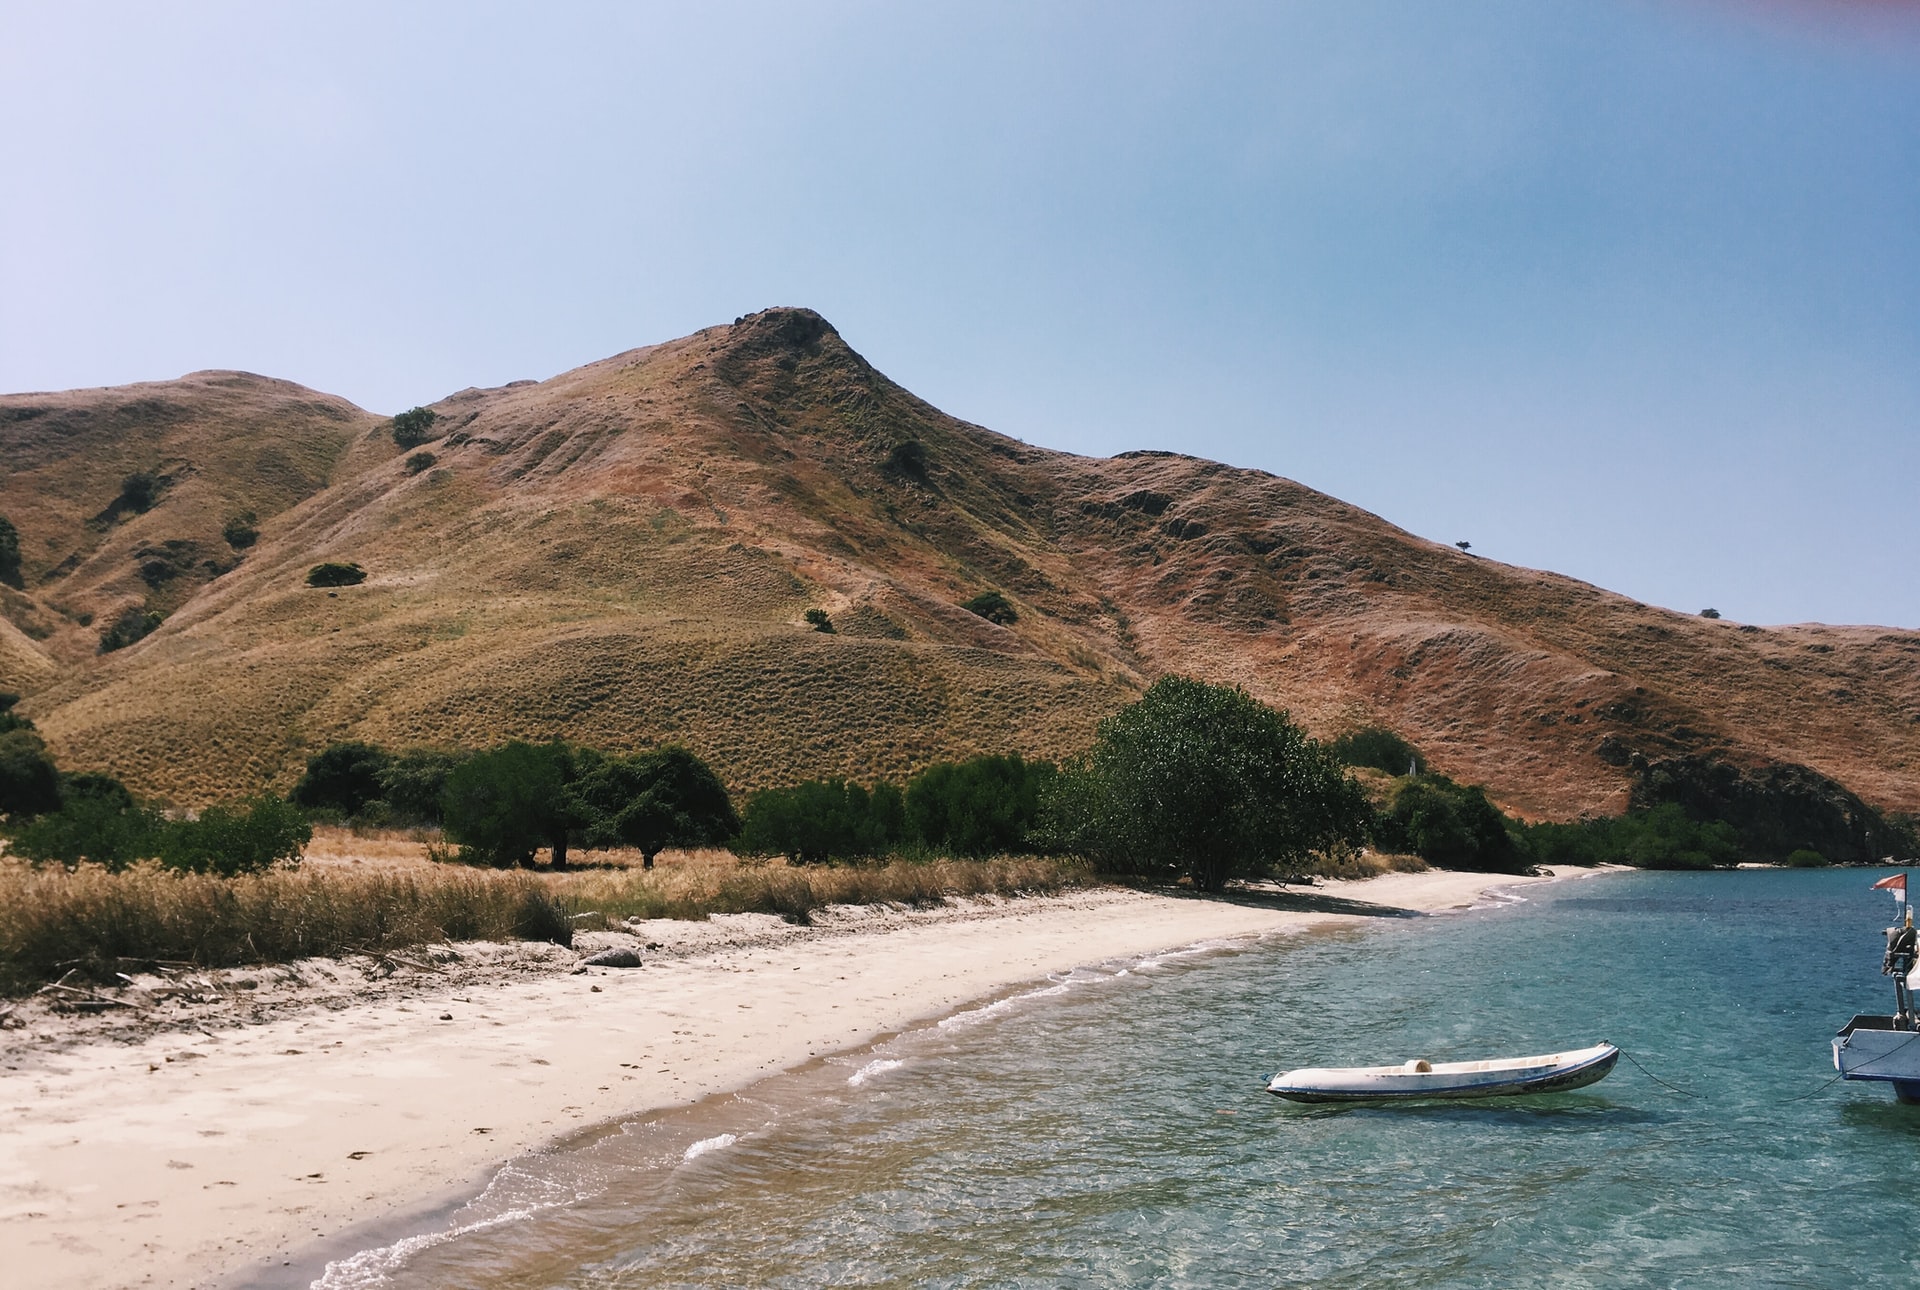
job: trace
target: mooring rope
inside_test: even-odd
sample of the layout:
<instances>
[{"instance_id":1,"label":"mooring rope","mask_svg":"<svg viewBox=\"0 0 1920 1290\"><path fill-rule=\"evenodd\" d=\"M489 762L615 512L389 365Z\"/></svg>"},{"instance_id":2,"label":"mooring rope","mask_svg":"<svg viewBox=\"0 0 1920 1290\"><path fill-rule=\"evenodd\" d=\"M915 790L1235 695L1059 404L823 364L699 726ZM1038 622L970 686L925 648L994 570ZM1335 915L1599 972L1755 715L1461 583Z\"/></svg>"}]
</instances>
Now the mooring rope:
<instances>
[{"instance_id":1,"label":"mooring rope","mask_svg":"<svg viewBox=\"0 0 1920 1290\"><path fill-rule=\"evenodd\" d=\"M1656 1083L1681 1095L1690 1098L1698 1099L1701 1095L1671 1083L1654 1074L1643 1065L1629 1052L1624 1049L1619 1049L1620 1054L1638 1070Z\"/></svg>"}]
</instances>

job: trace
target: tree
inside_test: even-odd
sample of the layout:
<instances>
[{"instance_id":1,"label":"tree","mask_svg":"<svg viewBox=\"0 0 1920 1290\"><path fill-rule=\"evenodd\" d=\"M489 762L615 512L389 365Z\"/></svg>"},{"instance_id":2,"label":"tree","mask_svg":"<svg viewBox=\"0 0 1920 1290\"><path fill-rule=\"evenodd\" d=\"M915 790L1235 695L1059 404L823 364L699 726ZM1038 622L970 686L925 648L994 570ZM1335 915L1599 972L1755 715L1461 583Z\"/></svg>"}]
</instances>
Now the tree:
<instances>
[{"instance_id":1,"label":"tree","mask_svg":"<svg viewBox=\"0 0 1920 1290\"><path fill-rule=\"evenodd\" d=\"M454 768L464 760L464 755L429 749L408 750L392 759L380 775L380 798L385 804L391 817L398 822L433 827L442 823L442 800L447 780Z\"/></svg>"},{"instance_id":2,"label":"tree","mask_svg":"<svg viewBox=\"0 0 1920 1290\"><path fill-rule=\"evenodd\" d=\"M391 431L394 442L402 448L414 448L430 439L431 428L438 418L436 412L424 407L416 407L396 415L392 421Z\"/></svg>"},{"instance_id":3,"label":"tree","mask_svg":"<svg viewBox=\"0 0 1920 1290\"><path fill-rule=\"evenodd\" d=\"M136 471L125 476L122 481L118 502L124 509L143 514L153 508L164 483L154 472Z\"/></svg>"},{"instance_id":4,"label":"tree","mask_svg":"<svg viewBox=\"0 0 1920 1290\"><path fill-rule=\"evenodd\" d=\"M1261 704L1241 689L1172 676L1156 682L1140 700L1100 723L1091 755L1064 774L1048 805L1058 842L1114 869L1146 874L1186 874L1197 889L1218 893L1230 878L1287 869L1318 849L1365 840L1370 813L1363 793L1325 749L1293 724L1287 715Z\"/></svg>"},{"instance_id":5,"label":"tree","mask_svg":"<svg viewBox=\"0 0 1920 1290\"><path fill-rule=\"evenodd\" d=\"M812 627L814 631L831 634L835 632L835 628L827 612L817 607L807 609L803 616L806 622Z\"/></svg>"},{"instance_id":6,"label":"tree","mask_svg":"<svg viewBox=\"0 0 1920 1290\"><path fill-rule=\"evenodd\" d=\"M982 856L1007 853L1029 848L1029 835L1038 823L1041 803L1058 773L1052 763L1030 762L1014 756L981 756L962 763L941 763L928 767L909 784L904 798L909 831L930 850L949 855Z\"/></svg>"},{"instance_id":7,"label":"tree","mask_svg":"<svg viewBox=\"0 0 1920 1290\"><path fill-rule=\"evenodd\" d=\"M1471 542L1464 540L1453 543L1457 548L1464 552L1469 552L1471 548Z\"/></svg>"},{"instance_id":8,"label":"tree","mask_svg":"<svg viewBox=\"0 0 1920 1290\"><path fill-rule=\"evenodd\" d=\"M1481 786L1462 786L1441 775L1428 775L1403 787L1376 826L1376 835L1385 846L1408 851L1441 868L1489 872L1521 872L1529 866L1525 854L1515 846L1505 815L1490 802Z\"/></svg>"},{"instance_id":9,"label":"tree","mask_svg":"<svg viewBox=\"0 0 1920 1290\"><path fill-rule=\"evenodd\" d=\"M307 585L314 587L337 587L358 585L366 581L367 573L355 562L322 562L310 568L306 576Z\"/></svg>"},{"instance_id":10,"label":"tree","mask_svg":"<svg viewBox=\"0 0 1920 1290\"><path fill-rule=\"evenodd\" d=\"M749 800L736 845L744 855L785 855L802 864L819 864L834 859L855 859L882 855L903 840L905 824L901 794L896 787L882 783L870 791L858 784L831 778L763 791Z\"/></svg>"},{"instance_id":11,"label":"tree","mask_svg":"<svg viewBox=\"0 0 1920 1290\"><path fill-rule=\"evenodd\" d=\"M170 821L159 832L157 852L163 867L189 872L210 873L226 877L262 871L280 863L297 864L312 834L311 826L297 808L279 797L260 796L232 806L213 806L202 811L197 819Z\"/></svg>"},{"instance_id":12,"label":"tree","mask_svg":"<svg viewBox=\"0 0 1920 1290\"><path fill-rule=\"evenodd\" d=\"M461 858L473 864L532 867L535 852L543 846L552 848L554 866L565 866L571 833L589 822L591 817L572 789L577 772L575 751L560 741L537 746L518 740L468 759L448 773L442 797L443 824L448 836L461 845Z\"/></svg>"},{"instance_id":13,"label":"tree","mask_svg":"<svg viewBox=\"0 0 1920 1290\"><path fill-rule=\"evenodd\" d=\"M1721 613L1715 608L1707 608L1700 611L1699 616L1705 619L1717 620L1722 617Z\"/></svg>"},{"instance_id":14,"label":"tree","mask_svg":"<svg viewBox=\"0 0 1920 1290\"><path fill-rule=\"evenodd\" d=\"M10 845L11 851L36 864L54 861L71 868L85 861L103 866L117 872L135 861L158 855L160 834L167 824L159 812L135 802L119 783L104 775L73 775L63 780L61 809L33 820L14 832Z\"/></svg>"},{"instance_id":15,"label":"tree","mask_svg":"<svg viewBox=\"0 0 1920 1290\"><path fill-rule=\"evenodd\" d=\"M669 746L626 759L598 758L584 769L574 790L591 817L586 829L587 846L627 845L641 850L645 869L653 868L655 857L665 848L724 844L739 832L742 824L720 779L704 762L684 747Z\"/></svg>"},{"instance_id":16,"label":"tree","mask_svg":"<svg viewBox=\"0 0 1920 1290\"><path fill-rule=\"evenodd\" d=\"M137 605L122 610L102 633L99 648L100 653L111 652L135 643L156 631L164 620L161 614Z\"/></svg>"},{"instance_id":17,"label":"tree","mask_svg":"<svg viewBox=\"0 0 1920 1290\"><path fill-rule=\"evenodd\" d=\"M409 474L419 474L435 465L438 459L432 452L420 451L411 453L404 461L404 465Z\"/></svg>"},{"instance_id":18,"label":"tree","mask_svg":"<svg viewBox=\"0 0 1920 1290\"><path fill-rule=\"evenodd\" d=\"M18 531L6 517L0 515L0 583L19 589L23 586L21 567L21 551Z\"/></svg>"},{"instance_id":19,"label":"tree","mask_svg":"<svg viewBox=\"0 0 1920 1290\"><path fill-rule=\"evenodd\" d=\"M384 777L394 762L392 755L373 745L356 740L332 744L308 760L305 772L288 796L294 803L309 810L332 810L347 818L361 814L368 804L382 797L385 789Z\"/></svg>"},{"instance_id":20,"label":"tree","mask_svg":"<svg viewBox=\"0 0 1920 1290\"><path fill-rule=\"evenodd\" d=\"M29 722L22 720L17 726L0 733L0 814L15 820L23 820L57 810L60 805L60 779L58 770L42 739Z\"/></svg>"}]
</instances>

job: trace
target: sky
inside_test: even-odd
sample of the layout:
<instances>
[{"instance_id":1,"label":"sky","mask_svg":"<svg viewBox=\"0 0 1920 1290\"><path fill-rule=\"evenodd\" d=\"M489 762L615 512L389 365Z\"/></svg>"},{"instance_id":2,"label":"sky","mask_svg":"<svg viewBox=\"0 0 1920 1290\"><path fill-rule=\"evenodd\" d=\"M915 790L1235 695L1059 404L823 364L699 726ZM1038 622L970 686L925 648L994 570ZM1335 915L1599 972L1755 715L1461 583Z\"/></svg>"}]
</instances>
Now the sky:
<instances>
[{"instance_id":1,"label":"sky","mask_svg":"<svg viewBox=\"0 0 1920 1290\"><path fill-rule=\"evenodd\" d=\"M233 367L295 380L387 414L464 388L540 377L776 304L814 307L881 370L946 411L1038 445L1090 454L1159 447L1273 471L1491 559L1556 570L1671 609L1755 622L1920 623L1920 5L1889 0L1438 0L1143 4L1096 2L569 4L0 3L0 391L61 390Z\"/></svg>"}]
</instances>

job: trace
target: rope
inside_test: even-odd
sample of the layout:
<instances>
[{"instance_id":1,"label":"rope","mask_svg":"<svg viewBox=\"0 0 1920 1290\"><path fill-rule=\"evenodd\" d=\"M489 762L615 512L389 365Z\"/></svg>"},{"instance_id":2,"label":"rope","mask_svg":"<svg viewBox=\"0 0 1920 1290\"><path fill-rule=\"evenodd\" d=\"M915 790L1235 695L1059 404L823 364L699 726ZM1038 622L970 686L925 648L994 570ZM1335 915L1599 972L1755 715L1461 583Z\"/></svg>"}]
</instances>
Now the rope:
<instances>
[{"instance_id":1,"label":"rope","mask_svg":"<svg viewBox=\"0 0 1920 1290\"><path fill-rule=\"evenodd\" d=\"M1643 1074L1658 1084L1685 1097L1697 1099L1700 1095L1671 1083L1655 1075L1644 1066L1630 1053L1620 1048L1620 1055L1624 1058Z\"/></svg>"}]
</instances>

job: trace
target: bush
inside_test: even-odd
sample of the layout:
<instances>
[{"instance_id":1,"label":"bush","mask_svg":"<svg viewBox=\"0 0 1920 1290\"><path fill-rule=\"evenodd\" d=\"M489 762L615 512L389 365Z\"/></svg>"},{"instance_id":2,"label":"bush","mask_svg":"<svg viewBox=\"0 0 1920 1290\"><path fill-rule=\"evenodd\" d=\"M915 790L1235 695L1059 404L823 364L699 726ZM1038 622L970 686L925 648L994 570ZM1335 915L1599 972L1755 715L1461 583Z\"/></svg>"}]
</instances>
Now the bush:
<instances>
[{"instance_id":1,"label":"bush","mask_svg":"<svg viewBox=\"0 0 1920 1290\"><path fill-rule=\"evenodd\" d=\"M764 791L749 799L735 848L743 855L785 855L802 864L820 864L836 859L862 859L882 856L905 839L905 816L901 794L895 786L882 783L873 790L835 778Z\"/></svg>"},{"instance_id":2,"label":"bush","mask_svg":"<svg viewBox=\"0 0 1920 1290\"><path fill-rule=\"evenodd\" d=\"M1031 836L1039 824L1041 803L1057 777L1056 767L1046 762L1029 763L1015 756L981 756L962 763L942 763L929 767L909 783L905 796L905 810L909 834L930 851L951 856L974 857L1034 850Z\"/></svg>"},{"instance_id":3,"label":"bush","mask_svg":"<svg viewBox=\"0 0 1920 1290\"><path fill-rule=\"evenodd\" d=\"M391 431L394 442L402 448L414 448L431 438L431 429L438 418L436 413L429 408L415 407L397 415L392 420Z\"/></svg>"},{"instance_id":4,"label":"bush","mask_svg":"<svg viewBox=\"0 0 1920 1290\"><path fill-rule=\"evenodd\" d=\"M1396 776L1416 773L1419 757L1416 748L1390 729L1377 726L1366 726L1340 736L1329 745L1329 750L1336 759L1349 766L1377 769Z\"/></svg>"},{"instance_id":5,"label":"bush","mask_svg":"<svg viewBox=\"0 0 1920 1290\"><path fill-rule=\"evenodd\" d=\"M1521 829L1521 845L1538 863L1587 865L1610 863L1657 869L1702 869L1737 865L1743 857L1737 832L1727 821L1701 821L1690 818L1680 804L1670 803L1619 817L1601 817L1570 824L1540 824Z\"/></svg>"},{"instance_id":6,"label":"bush","mask_svg":"<svg viewBox=\"0 0 1920 1290\"><path fill-rule=\"evenodd\" d=\"M930 458L925 446L917 440L906 440L891 449L884 465L888 471L925 480Z\"/></svg>"},{"instance_id":7,"label":"bush","mask_svg":"<svg viewBox=\"0 0 1920 1290\"><path fill-rule=\"evenodd\" d=\"M78 775L67 782L61 809L32 821L14 833L10 850L37 865L55 861L70 868L86 861L116 872L159 853L159 837L168 824L157 810L138 804L114 781L115 792L78 792L72 786Z\"/></svg>"},{"instance_id":8,"label":"bush","mask_svg":"<svg viewBox=\"0 0 1920 1290\"><path fill-rule=\"evenodd\" d=\"M159 627L164 620L162 615L138 606L123 610L103 632L100 639L99 652L103 653L112 652L135 643L149 635Z\"/></svg>"},{"instance_id":9,"label":"bush","mask_svg":"<svg viewBox=\"0 0 1920 1290\"><path fill-rule=\"evenodd\" d=\"M437 458L433 453L422 451L410 454L404 461L405 468L409 474L417 475L437 464Z\"/></svg>"},{"instance_id":10,"label":"bush","mask_svg":"<svg viewBox=\"0 0 1920 1290\"><path fill-rule=\"evenodd\" d=\"M55 763L38 733L25 720L14 718L21 724L0 734L0 815L12 820L24 820L56 810L60 805L60 777Z\"/></svg>"},{"instance_id":11,"label":"bush","mask_svg":"<svg viewBox=\"0 0 1920 1290\"><path fill-rule=\"evenodd\" d=\"M311 827L300 810L278 797L260 796L234 806L214 806L202 811L197 819L168 822L159 833L157 853L161 864L168 869L227 877L259 872L280 863L297 864L311 838Z\"/></svg>"},{"instance_id":12,"label":"bush","mask_svg":"<svg viewBox=\"0 0 1920 1290\"><path fill-rule=\"evenodd\" d=\"M332 810L347 818L361 814L369 803L383 796L385 775L394 763L392 756L378 747L363 742L349 741L331 745L308 760L304 774L288 796L295 804L310 810Z\"/></svg>"},{"instance_id":13,"label":"bush","mask_svg":"<svg viewBox=\"0 0 1920 1290\"><path fill-rule=\"evenodd\" d=\"M1015 623L1019 617L1013 606L1002 593L996 590L988 590L963 603L961 607L994 623L1005 626Z\"/></svg>"},{"instance_id":14,"label":"bush","mask_svg":"<svg viewBox=\"0 0 1920 1290\"><path fill-rule=\"evenodd\" d=\"M1365 796L1328 752L1281 714L1239 689L1170 676L1155 683L1140 700L1102 722L1089 759L1063 773L1047 804L1051 832L1058 843L1116 871L1168 876L1183 874L1200 890L1217 892L1233 877L1296 870L1312 851L1364 841L1370 816Z\"/></svg>"},{"instance_id":15,"label":"bush","mask_svg":"<svg viewBox=\"0 0 1920 1290\"><path fill-rule=\"evenodd\" d=\"M257 517L254 511L249 510L238 514L228 519L223 527L222 534L225 541L236 551L250 547L258 541Z\"/></svg>"},{"instance_id":16,"label":"bush","mask_svg":"<svg viewBox=\"0 0 1920 1290\"><path fill-rule=\"evenodd\" d=\"M1786 858L1786 863L1789 867L1804 868L1826 867L1829 863L1828 859L1819 851L1807 848L1793 850Z\"/></svg>"},{"instance_id":17,"label":"bush","mask_svg":"<svg viewBox=\"0 0 1920 1290\"><path fill-rule=\"evenodd\" d=\"M20 560L21 556L20 542L17 528L5 517L0 515L0 583L19 589L23 586Z\"/></svg>"},{"instance_id":18,"label":"bush","mask_svg":"<svg viewBox=\"0 0 1920 1290\"><path fill-rule=\"evenodd\" d=\"M122 508L138 513L146 513L156 504L163 482L154 472L136 471L123 478L117 502Z\"/></svg>"},{"instance_id":19,"label":"bush","mask_svg":"<svg viewBox=\"0 0 1920 1290\"><path fill-rule=\"evenodd\" d=\"M835 632L835 628L829 616L824 610L817 608L810 608L804 612L804 619L815 631L831 634Z\"/></svg>"},{"instance_id":20,"label":"bush","mask_svg":"<svg viewBox=\"0 0 1920 1290\"><path fill-rule=\"evenodd\" d=\"M1462 786L1441 775L1428 774L1403 785L1387 810L1375 820L1374 833L1382 848L1411 853L1436 866L1449 869L1506 873L1521 872L1530 867L1528 854L1514 845L1507 817L1488 800L1481 786Z\"/></svg>"},{"instance_id":21,"label":"bush","mask_svg":"<svg viewBox=\"0 0 1920 1290\"><path fill-rule=\"evenodd\" d=\"M368 574L355 562L324 562L310 568L306 576L306 584L313 587L338 587L358 585L365 582Z\"/></svg>"}]
</instances>

